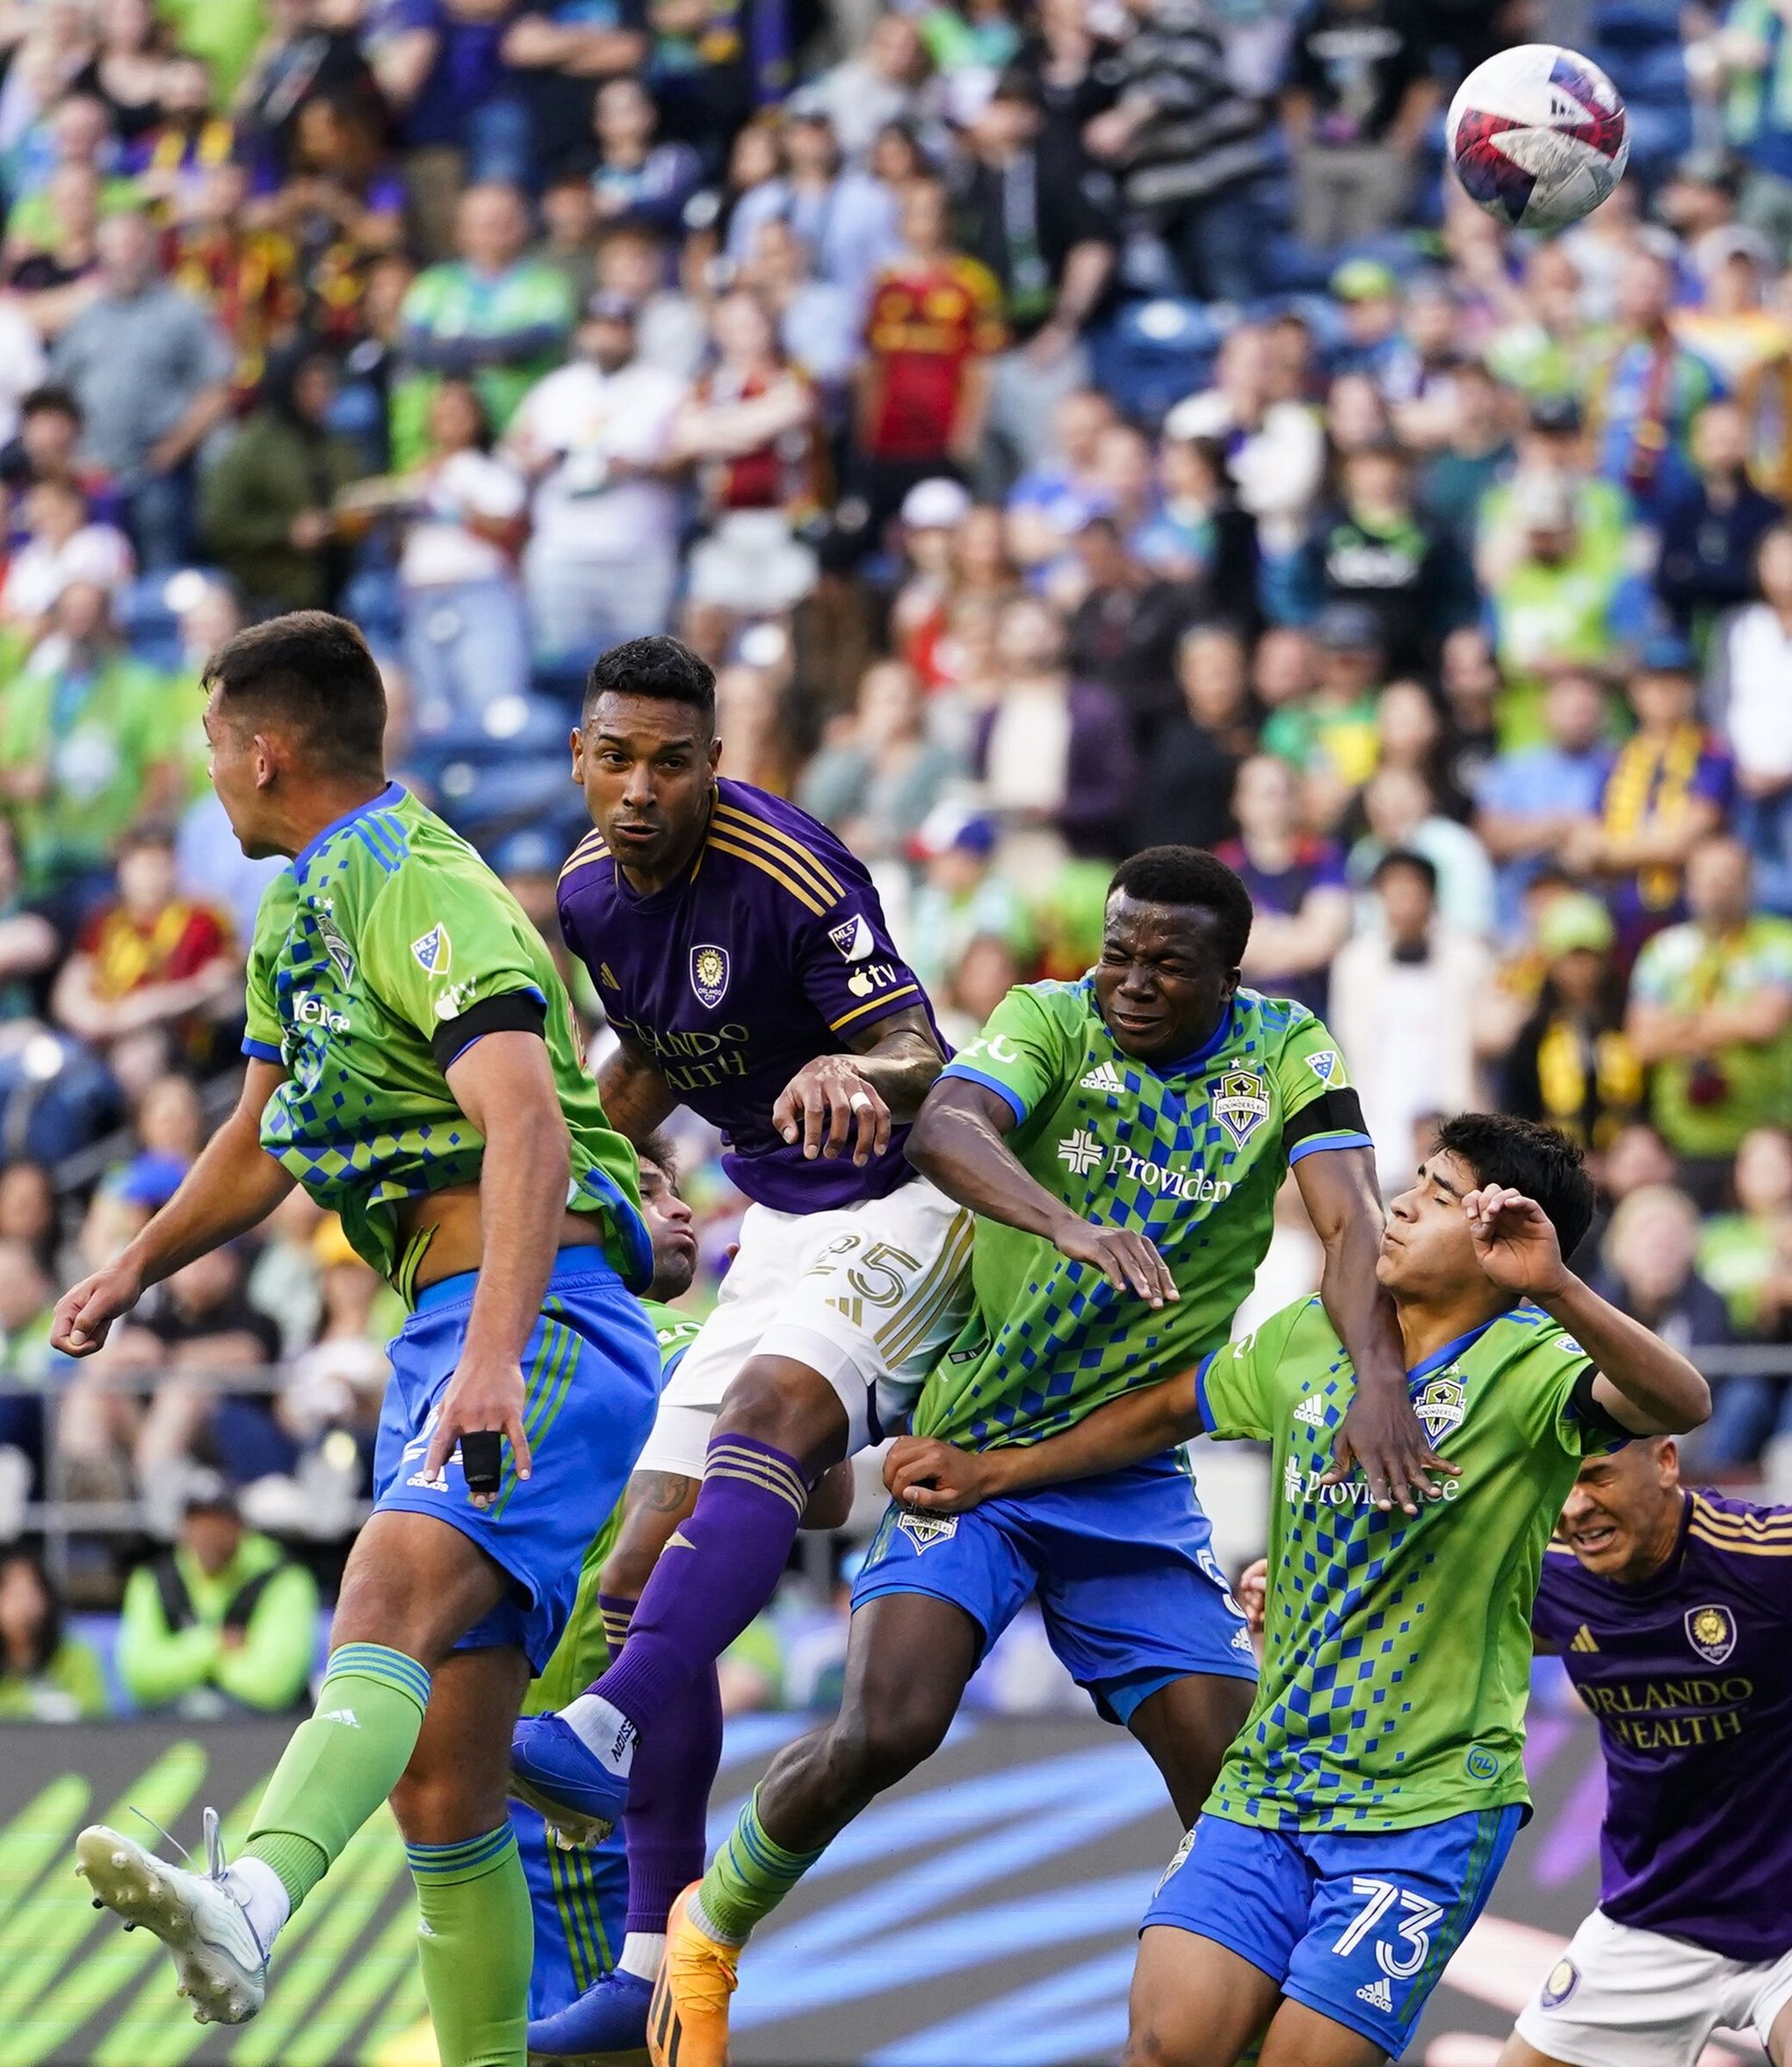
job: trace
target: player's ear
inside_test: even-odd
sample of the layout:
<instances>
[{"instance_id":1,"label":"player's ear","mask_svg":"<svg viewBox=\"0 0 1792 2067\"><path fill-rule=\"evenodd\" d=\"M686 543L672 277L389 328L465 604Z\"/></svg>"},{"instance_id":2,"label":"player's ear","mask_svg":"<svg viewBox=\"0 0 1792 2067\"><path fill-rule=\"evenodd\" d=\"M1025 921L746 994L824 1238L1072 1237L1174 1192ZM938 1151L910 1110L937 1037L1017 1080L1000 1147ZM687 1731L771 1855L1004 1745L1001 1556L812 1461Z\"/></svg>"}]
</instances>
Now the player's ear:
<instances>
[{"instance_id":1,"label":"player's ear","mask_svg":"<svg viewBox=\"0 0 1792 2067\"><path fill-rule=\"evenodd\" d=\"M718 734L712 737L708 748L708 760L710 767L712 772L719 767L722 752L722 741Z\"/></svg>"},{"instance_id":2,"label":"player's ear","mask_svg":"<svg viewBox=\"0 0 1792 2067\"><path fill-rule=\"evenodd\" d=\"M574 783L582 784L583 741L582 729L574 726L569 734L569 747L571 761L571 778Z\"/></svg>"}]
</instances>

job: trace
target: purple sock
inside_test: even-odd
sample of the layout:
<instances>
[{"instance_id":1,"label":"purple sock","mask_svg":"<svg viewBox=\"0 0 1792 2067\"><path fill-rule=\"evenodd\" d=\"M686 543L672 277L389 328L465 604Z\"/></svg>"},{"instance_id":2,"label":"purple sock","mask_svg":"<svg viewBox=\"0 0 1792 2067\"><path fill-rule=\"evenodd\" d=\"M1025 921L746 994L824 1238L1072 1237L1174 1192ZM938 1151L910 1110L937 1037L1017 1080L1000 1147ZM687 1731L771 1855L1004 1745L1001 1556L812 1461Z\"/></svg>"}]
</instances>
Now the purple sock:
<instances>
[{"instance_id":1,"label":"purple sock","mask_svg":"<svg viewBox=\"0 0 1792 2067\"><path fill-rule=\"evenodd\" d=\"M712 1663L700 1669L686 1696L668 1708L651 1734L638 1744L631 1771L629 1801L624 1824L628 1865L628 1903L625 1932L663 1934L672 1902L704 1872L708 1801L722 1755L723 1722L718 1671Z\"/></svg>"},{"instance_id":2,"label":"purple sock","mask_svg":"<svg viewBox=\"0 0 1792 2067\"><path fill-rule=\"evenodd\" d=\"M663 1550L633 1614L624 1651L590 1689L622 1712L643 1739L656 1728L700 1672L712 1664L766 1604L784 1569L809 1492L798 1460L751 1437L718 1435L708 1444L704 1481L694 1509Z\"/></svg>"},{"instance_id":3,"label":"purple sock","mask_svg":"<svg viewBox=\"0 0 1792 2067\"><path fill-rule=\"evenodd\" d=\"M701 1876L705 1866L707 1802L721 1757L723 1723L718 1673L713 1666L698 1674L690 1698L673 1704L652 1735L638 1746L632 1767L629 1804L624 1824L628 1865L628 1904L625 1932L664 1935L671 1903L684 1888ZM637 1604L632 1598L599 1594L598 1606L612 1660L619 1654Z\"/></svg>"}]
</instances>

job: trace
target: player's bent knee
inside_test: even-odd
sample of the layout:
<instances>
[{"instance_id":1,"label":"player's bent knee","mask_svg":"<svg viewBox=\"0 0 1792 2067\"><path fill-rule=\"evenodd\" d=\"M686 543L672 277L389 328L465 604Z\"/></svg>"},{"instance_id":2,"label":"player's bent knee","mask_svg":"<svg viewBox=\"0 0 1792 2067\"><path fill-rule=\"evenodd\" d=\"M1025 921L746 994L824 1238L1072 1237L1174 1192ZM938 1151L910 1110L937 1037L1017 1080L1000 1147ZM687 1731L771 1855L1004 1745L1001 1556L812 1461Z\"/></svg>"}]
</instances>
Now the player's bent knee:
<instances>
[{"instance_id":1,"label":"player's bent knee","mask_svg":"<svg viewBox=\"0 0 1792 2067\"><path fill-rule=\"evenodd\" d=\"M923 1698L910 1698L842 1712L830 1731L828 1763L846 1795L868 1797L890 1788L932 1755L944 1739L953 1712L950 1708L941 1709Z\"/></svg>"},{"instance_id":2,"label":"player's bent knee","mask_svg":"<svg viewBox=\"0 0 1792 2067\"><path fill-rule=\"evenodd\" d=\"M784 1357L764 1356L751 1358L729 1386L716 1420L716 1433L748 1436L798 1459L812 1474L843 1456L848 1427L846 1411L828 1381L808 1366Z\"/></svg>"}]
</instances>

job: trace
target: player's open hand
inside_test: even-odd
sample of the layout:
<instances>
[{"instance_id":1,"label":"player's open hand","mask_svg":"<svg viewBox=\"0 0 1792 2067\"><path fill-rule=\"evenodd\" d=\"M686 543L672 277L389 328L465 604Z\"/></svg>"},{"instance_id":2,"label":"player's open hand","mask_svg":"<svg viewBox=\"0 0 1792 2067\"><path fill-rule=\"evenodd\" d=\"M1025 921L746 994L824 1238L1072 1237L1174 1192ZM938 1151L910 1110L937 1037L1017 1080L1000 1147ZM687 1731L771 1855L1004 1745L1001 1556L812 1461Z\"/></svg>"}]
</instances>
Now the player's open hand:
<instances>
[{"instance_id":1,"label":"player's open hand","mask_svg":"<svg viewBox=\"0 0 1792 2067\"><path fill-rule=\"evenodd\" d=\"M1512 1188L1492 1185L1468 1193L1463 1201L1478 1264L1487 1277L1502 1289L1539 1300L1557 1296L1564 1289L1569 1276L1553 1225L1536 1203Z\"/></svg>"},{"instance_id":2,"label":"player's open hand","mask_svg":"<svg viewBox=\"0 0 1792 2067\"><path fill-rule=\"evenodd\" d=\"M76 1284L56 1304L49 1339L53 1348L76 1358L91 1355L103 1346L113 1320L132 1310L143 1291L140 1275L121 1261L116 1261Z\"/></svg>"},{"instance_id":3,"label":"player's open hand","mask_svg":"<svg viewBox=\"0 0 1792 2067\"><path fill-rule=\"evenodd\" d=\"M884 1465L884 1482L893 1499L913 1509L940 1514L959 1514L977 1507L999 1491L999 1475L994 1454L968 1452L936 1439L906 1436L898 1439L886 1455Z\"/></svg>"},{"instance_id":4,"label":"player's open hand","mask_svg":"<svg viewBox=\"0 0 1792 2067\"><path fill-rule=\"evenodd\" d=\"M893 1125L888 1105L850 1055L835 1054L815 1058L798 1071L772 1107L772 1122L787 1145L801 1142L806 1160L837 1158L850 1148L856 1167L887 1152Z\"/></svg>"},{"instance_id":5,"label":"player's open hand","mask_svg":"<svg viewBox=\"0 0 1792 2067\"><path fill-rule=\"evenodd\" d=\"M1148 1238L1128 1230L1096 1225L1073 1217L1053 1233L1054 1246L1068 1259L1095 1266L1116 1290L1132 1292L1154 1309L1179 1300L1179 1294L1164 1260Z\"/></svg>"},{"instance_id":6,"label":"player's open hand","mask_svg":"<svg viewBox=\"0 0 1792 2067\"><path fill-rule=\"evenodd\" d=\"M1434 1452L1413 1408L1402 1371L1387 1383L1359 1384L1334 1442L1332 1465L1320 1479L1321 1485L1346 1483L1360 1464L1372 1504L1388 1513L1397 1505L1408 1515L1417 1515L1420 1502L1443 1497L1440 1475L1458 1476L1461 1469Z\"/></svg>"},{"instance_id":7,"label":"player's open hand","mask_svg":"<svg viewBox=\"0 0 1792 2067\"><path fill-rule=\"evenodd\" d=\"M1233 1595L1244 1614L1252 1636L1261 1637L1264 1630L1267 1598L1267 1557L1260 1557L1245 1568L1232 1588Z\"/></svg>"},{"instance_id":8,"label":"player's open hand","mask_svg":"<svg viewBox=\"0 0 1792 2067\"><path fill-rule=\"evenodd\" d=\"M517 1478L525 1482L531 1475L532 1459L524 1425L525 1387L519 1362L464 1357L444 1394L424 1464L425 1478L436 1479L465 1435L497 1432L509 1440ZM489 1507L499 1494L496 1481L475 1485L469 1473L469 1492L474 1506ZM463 1471L470 1463L463 1450Z\"/></svg>"}]
</instances>

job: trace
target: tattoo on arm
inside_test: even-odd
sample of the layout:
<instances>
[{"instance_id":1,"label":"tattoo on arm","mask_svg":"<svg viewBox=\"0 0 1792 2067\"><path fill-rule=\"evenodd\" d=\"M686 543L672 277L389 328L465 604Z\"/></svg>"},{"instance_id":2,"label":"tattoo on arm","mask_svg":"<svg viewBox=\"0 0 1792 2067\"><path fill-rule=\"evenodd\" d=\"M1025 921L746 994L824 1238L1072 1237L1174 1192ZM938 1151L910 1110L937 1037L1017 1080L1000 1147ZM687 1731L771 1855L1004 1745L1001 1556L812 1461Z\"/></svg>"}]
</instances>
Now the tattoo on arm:
<instances>
[{"instance_id":1,"label":"tattoo on arm","mask_svg":"<svg viewBox=\"0 0 1792 2067\"><path fill-rule=\"evenodd\" d=\"M697 1482L681 1475L654 1472L637 1472L631 1477L627 1491L627 1506L632 1512L676 1514L684 1510L692 1501Z\"/></svg>"},{"instance_id":2,"label":"tattoo on arm","mask_svg":"<svg viewBox=\"0 0 1792 2067\"><path fill-rule=\"evenodd\" d=\"M609 1124L637 1147L668 1117L680 1102L655 1062L639 1046L623 1038L617 1052L596 1072L599 1092Z\"/></svg>"}]
</instances>

